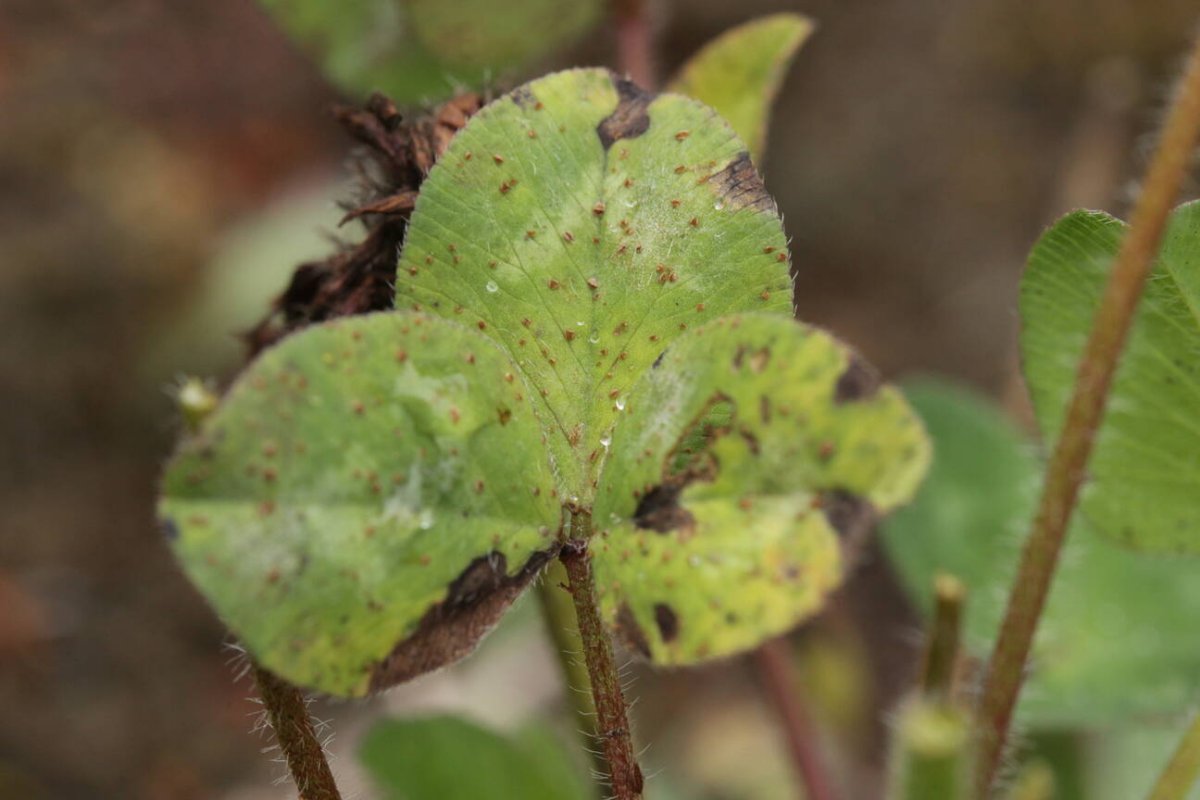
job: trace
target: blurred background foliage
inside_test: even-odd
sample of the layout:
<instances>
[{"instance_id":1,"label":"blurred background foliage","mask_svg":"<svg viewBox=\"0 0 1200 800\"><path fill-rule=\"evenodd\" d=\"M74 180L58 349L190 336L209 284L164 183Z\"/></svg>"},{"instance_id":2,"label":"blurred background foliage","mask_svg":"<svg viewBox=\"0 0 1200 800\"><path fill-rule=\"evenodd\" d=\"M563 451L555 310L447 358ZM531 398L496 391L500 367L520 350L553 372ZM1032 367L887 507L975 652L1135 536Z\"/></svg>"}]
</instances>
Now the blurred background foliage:
<instances>
[{"instance_id":1,"label":"blurred background foliage","mask_svg":"<svg viewBox=\"0 0 1200 800\"><path fill-rule=\"evenodd\" d=\"M0 443L0 798L288 798L279 767L258 754L269 740L251 732L258 709L214 618L176 570L151 523L157 471L178 430L167 389L182 371L228 379L242 361L237 334L255 323L297 262L326 253L334 236L355 237L354 225L337 229L349 145L327 109L378 87L412 103L476 83L489 93L554 67L613 62L613 31L598 0L514 0L500 13L482 0L358 0L340 5L335 28L304 10L326 5L304 0L169 2L165 0L4 0L0 11ZM651 5L663 78L717 33L765 13L799 10L818 24L784 81L769 134L767 179L793 240L799 314L852 342L891 377L933 372L973 390L924 383L913 390L945 457L921 502L895 521L821 619L794 634L797 677L813 704L826 754L852 797L872 797L882 780L887 714L915 675L923 586L934 569L956 569L970 585L968 640L982 656L1038 469L1031 413L1016 368L1016 293L1025 255L1041 229L1077 205L1123 212L1172 73L1195 20L1195 4L1181 0L801 0L797 2L660 0ZM1177 591L1186 565L1141 556L1113 567L1112 545L1081 538L1053 601L1050 645L1024 711L1027 753L1054 771L1059 798L1125 798L1143 793L1174 741L1172 710L1195 683L1177 680L1198 652L1186 631L1196 592ZM349 797L420 790L394 786L372 763L397 742L475 742L543 772L582 770L537 609L526 600L473 659L363 704L316 704L334 728L334 767ZM792 798L783 747L747 664L737 659L704 669L658 675L633 666L637 721L656 798ZM996 486L984 508L962 491L970 469ZM416 723L375 723L416 717L462 735L421 735Z\"/></svg>"}]
</instances>

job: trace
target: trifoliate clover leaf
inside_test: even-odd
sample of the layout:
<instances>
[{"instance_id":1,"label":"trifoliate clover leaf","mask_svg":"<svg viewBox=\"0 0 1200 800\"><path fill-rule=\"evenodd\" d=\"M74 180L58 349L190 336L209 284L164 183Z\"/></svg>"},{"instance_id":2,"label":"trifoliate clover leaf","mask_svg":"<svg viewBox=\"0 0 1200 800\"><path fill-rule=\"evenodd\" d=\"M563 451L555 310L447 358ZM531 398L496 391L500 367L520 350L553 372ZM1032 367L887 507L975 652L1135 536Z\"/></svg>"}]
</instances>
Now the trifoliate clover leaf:
<instances>
[{"instance_id":1,"label":"trifoliate clover leaf","mask_svg":"<svg viewBox=\"0 0 1200 800\"><path fill-rule=\"evenodd\" d=\"M610 625L643 631L644 650L656 663L687 663L744 649L812 614L845 571L840 534L868 523L910 496L929 462L925 434L903 399L831 337L793 323L787 245L778 215L740 139L710 108L678 95L650 95L605 70L561 72L533 82L488 105L457 135L422 187L397 271L396 312L329 325L288 338L256 363L168 471L161 510L185 569L260 661L293 681L334 693L358 694L463 656L567 537L581 534L559 520L595 518L585 528Z\"/></svg>"}]
</instances>

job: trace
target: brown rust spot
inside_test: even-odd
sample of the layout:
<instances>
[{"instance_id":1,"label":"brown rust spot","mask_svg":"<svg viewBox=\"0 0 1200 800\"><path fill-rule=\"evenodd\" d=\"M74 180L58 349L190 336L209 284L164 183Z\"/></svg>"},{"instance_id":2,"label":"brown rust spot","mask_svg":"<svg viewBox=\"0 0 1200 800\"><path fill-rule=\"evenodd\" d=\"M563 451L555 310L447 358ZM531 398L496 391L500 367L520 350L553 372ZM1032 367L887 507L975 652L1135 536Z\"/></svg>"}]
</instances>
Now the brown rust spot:
<instances>
[{"instance_id":1,"label":"brown rust spot","mask_svg":"<svg viewBox=\"0 0 1200 800\"><path fill-rule=\"evenodd\" d=\"M557 552L557 545L549 550L535 552L521 568L511 575L507 574L506 558L502 553L494 552L474 559L449 586L445 598L430 608L421 619L413 633L402 641L371 670L370 691L378 691L450 664L469 654L521 592Z\"/></svg>"},{"instance_id":2,"label":"brown rust spot","mask_svg":"<svg viewBox=\"0 0 1200 800\"><path fill-rule=\"evenodd\" d=\"M763 183L747 152L742 152L722 170L711 177L708 184L727 207L737 210L747 208L759 211L775 213L776 209L775 203L767 192Z\"/></svg>"},{"instance_id":3,"label":"brown rust spot","mask_svg":"<svg viewBox=\"0 0 1200 800\"><path fill-rule=\"evenodd\" d=\"M870 398L879 390L882 382L878 372L856 353L850 353L848 366L838 379L834 391L834 401L837 405Z\"/></svg>"},{"instance_id":4,"label":"brown rust spot","mask_svg":"<svg viewBox=\"0 0 1200 800\"><path fill-rule=\"evenodd\" d=\"M618 140L635 138L643 134L649 129L650 121L647 108L656 95L644 90L631 81L613 75L612 80L619 97L618 104L612 113L598 124L597 133L605 150L609 149Z\"/></svg>"}]
</instances>

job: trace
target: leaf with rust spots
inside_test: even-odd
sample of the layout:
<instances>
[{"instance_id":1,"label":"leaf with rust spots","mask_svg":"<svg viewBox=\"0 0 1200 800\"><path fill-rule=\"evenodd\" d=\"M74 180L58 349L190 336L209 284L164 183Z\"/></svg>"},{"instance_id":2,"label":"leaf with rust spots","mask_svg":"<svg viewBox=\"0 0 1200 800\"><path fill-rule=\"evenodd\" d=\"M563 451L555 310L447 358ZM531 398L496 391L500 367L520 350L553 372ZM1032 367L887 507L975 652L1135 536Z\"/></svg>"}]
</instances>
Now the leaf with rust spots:
<instances>
[{"instance_id":1,"label":"leaf with rust spots","mask_svg":"<svg viewBox=\"0 0 1200 800\"><path fill-rule=\"evenodd\" d=\"M687 663L747 649L812 614L842 577L847 553L879 517L911 494L929 456L923 434L901 398L829 337L791 322L791 281L782 224L740 139L711 109L681 95L647 95L603 69L565 71L531 82L478 111L456 134L421 186L396 274L395 312L332 323L290 337L260 357L168 469L159 513L184 568L258 660L293 682L339 694L357 694L423 673L464 656L562 545L562 514L593 515L595 574L601 578L604 612L622 639L658 663ZM371 116L386 129L393 109L378 104ZM444 108L455 127L467 116ZM368 139L387 149L390 137Z\"/></svg>"},{"instance_id":2,"label":"leaf with rust spots","mask_svg":"<svg viewBox=\"0 0 1200 800\"><path fill-rule=\"evenodd\" d=\"M701 49L684 65L668 87L670 91L688 95L706 103L722 114L749 145L751 157L760 162L764 151L771 106L778 93L786 70L799 48L811 33L814 24L799 14L782 13L751 21L724 33Z\"/></svg>"},{"instance_id":3,"label":"leaf with rust spots","mask_svg":"<svg viewBox=\"0 0 1200 800\"><path fill-rule=\"evenodd\" d=\"M1169 223L1159 258L1148 280L1115 376L1104 420L1098 431L1079 510L1091 527L1128 546L1165 553L1200 552L1200 379L1200 204L1191 202L1176 209ZM1045 233L1033 249L1020 289L1022 365L1040 426L1048 443L1058 438L1085 341L1126 228L1122 222L1102 213L1078 211L1066 216Z\"/></svg>"},{"instance_id":4,"label":"leaf with rust spots","mask_svg":"<svg viewBox=\"0 0 1200 800\"><path fill-rule=\"evenodd\" d=\"M728 313L757 310L790 313L792 290L782 223L734 131L708 108L680 95L651 95L604 69L562 71L531 82L479 111L458 135L422 186L398 269L396 303L482 326L509 354L529 383L562 483L559 490L589 506L614 425L636 380L684 332Z\"/></svg>"},{"instance_id":5,"label":"leaf with rust spots","mask_svg":"<svg viewBox=\"0 0 1200 800\"><path fill-rule=\"evenodd\" d=\"M198 434L184 442L165 475L159 513L183 568L237 636L263 665L290 681L333 694L357 695L447 664L467 654L555 551L560 514L552 497L553 479L525 385L504 380L515 368L485 337L454 323L411 312L367 315L307 329L265 352L242 377Z\"/></svg>"},{"instance_id":6,"label":"leaf with rust spots","mask_svg":"<svg viewBox=\"0 0 1200 800\"><path fill-rule=\"evenodd\" d=\"M911 497L928 466L931 452L921 424L898 391L883 384L849 402L839 392L845 373L862 369L860 358L826 334L777 315L749 314L723 318L679 338L667 352L659 369L648 371L629 398L629 414L614 431L610 458L601 477L594 510L594 568L605 614L617 632L640 631L642 647L656 664L689 664L751 648L814 614L843 579L851 556L879 518ZM770 413L763 413L763 398L769 398Z\"/></svg>"}]
</instances>

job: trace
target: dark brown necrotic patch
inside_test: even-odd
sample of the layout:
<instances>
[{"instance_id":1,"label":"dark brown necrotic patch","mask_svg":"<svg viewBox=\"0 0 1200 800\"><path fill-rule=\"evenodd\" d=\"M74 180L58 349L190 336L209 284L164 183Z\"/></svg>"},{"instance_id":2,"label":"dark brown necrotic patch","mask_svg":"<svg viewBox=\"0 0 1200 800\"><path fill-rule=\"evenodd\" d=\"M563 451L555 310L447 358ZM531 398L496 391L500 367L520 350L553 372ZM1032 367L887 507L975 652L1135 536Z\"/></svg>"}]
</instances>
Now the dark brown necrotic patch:
<instances>
[{"instance_id":1,"label":"dark brown necrotic patch","mask_svg":"<svg viewBox=\"0 0 1200 800\"><path fill-rule=\"evenodd\" d=\"M870 502L852 493L842 489L833 489L822 492L820 496L820 507L830 525L845 542L860 542L873 531L878 519L878 515Z\"/></svg>"},{"instance_id":2,"label":"dark brown necrotic patch","mask_svg":"<svg viewBox=\"0 0 1200 800\"><path fill-rule=\"evenodd\" d=\"M748 152L743 151L721 171L712 176L708 183L725 205L734 209L750 208L754 210L775 213L776 209L775 203L766 190L761 178L752 162Z\"/></svg>"},{"instance_id":3,"label":"dark brown necrotic patch","mask_svg":"<svg viewBox=\"0 0 1200 800\"><path fill-rule=\"evenodd\" d=\"M643 134L649 129L650 123L648 108L655 95L644 90L631 81L614 75L612 80L619 96L619 101L614 111L597 125L597 132L603 147L607 150L618 140L635 138Z\"/></svg>"},{"instance_id":4,"label":"dark brown necrotic patch","mask_svg":"<svg viewBox=\"0 0 1200 800\"><path fill-rule=\"evenodd\" d=\"M658 628L663 641L669 643L677 638L679 631L679 622L677 614L671 606L661 603L657 603L654 608L656 624Z\"/></svg>"},{"instance_id":5,"label":"dark brown necrotic patch","mask_svg":"<svg viewBox=\"0 0 1200 800\"><path fill-rule=\"evenodd\" d=\"M835 387L834 402L840 404L869 398L877 392L881 385L881 378L877 371L857 354L851 353L847 368L839 377Z\"/></svg>"},{"instance_id":6,"label":"dark brown necrotic patch","mask_svg":"<svg viewBox=\"0 0 1200 800\"><path fill-rule=\"evenodd\" d=\"M650 647L643 631L639 625L631 608L626 604L622 604L619 608L616 616L615 625L616 632L623 645L628 649L647 659L651 657Z\"/></svg>"},{"instance_id":7,"label":"dark brown necrotic patch","mask_svg":"<svg viewBox=\"0 0 1200 800\"><path fill-rule=\"evenodd\" d=\"M522 85L511 91L509 95L515 104L523 109L531 109L535 107L538 101L537 98L527 85Z\"/></svg>"},{"instance_id":8,"label":"dark brown necrotic patch","mask_svg":"<svg viewBox=\"0 0 1200 800\"><path fill-rule=\"evenodd\" d=\"M679 498L685 484L675 481L652 488L642 497L635 511L634 522L637 527L663 533L681 529L690 529L696 524L693 515L679 505Z\"/></svg>"},{"instance_id":9,"label":"dark brown necrotic patch","mask_svg":"<svg viewBox=\"0 0 1200 800\"><path fill-rule=\"evenodd\" d=\"M505 555L496 551L472 561L449 586L445 599L428 610L419 622L415 632L396 646L391 653L372 668L370 691L378 691L455 662L470 653L520 593L556 553L557 548L534 553L514 575L508 575Z\"/></svg>"}]
</instances>

